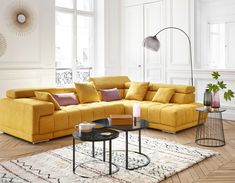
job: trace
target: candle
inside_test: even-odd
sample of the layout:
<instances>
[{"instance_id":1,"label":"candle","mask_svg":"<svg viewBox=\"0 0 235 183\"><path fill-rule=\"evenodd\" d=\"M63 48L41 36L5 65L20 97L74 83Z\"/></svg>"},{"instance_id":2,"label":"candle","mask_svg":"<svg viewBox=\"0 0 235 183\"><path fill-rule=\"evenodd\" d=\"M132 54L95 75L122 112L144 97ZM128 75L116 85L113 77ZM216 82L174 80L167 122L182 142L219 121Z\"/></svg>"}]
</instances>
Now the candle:
<instances>
[{"instance_id":1,"label":"candle","mask_svg":"<svg viewBox=\"0 0 235 183\"><path fill-rule=\"evenodd\" d=\"M135 103L133 106L133 117L138 117L136 118L140 117L140 112L141 114L140 108L140 104L139 103Z\"/></svg>"}]
</instances>

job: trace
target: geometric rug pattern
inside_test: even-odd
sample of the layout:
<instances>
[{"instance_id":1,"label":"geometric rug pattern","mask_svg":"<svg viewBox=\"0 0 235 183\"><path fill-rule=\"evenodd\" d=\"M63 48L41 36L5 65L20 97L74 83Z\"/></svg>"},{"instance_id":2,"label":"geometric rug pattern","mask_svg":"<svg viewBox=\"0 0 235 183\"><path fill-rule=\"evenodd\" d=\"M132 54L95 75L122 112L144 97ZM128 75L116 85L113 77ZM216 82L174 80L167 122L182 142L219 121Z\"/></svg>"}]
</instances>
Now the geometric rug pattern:
<instances>
[{"instance_id":1,"label":"geometric rug pattern","mask_svg":"<svg viewBox=\"0 0 235 183\"><path fill-rule=\"evenodd\" d=\"M113 163L117 164L120 169L118 172L112 175L107 175L108 171L108 151L106 151L106 162L102 162L103 154L103 142L95 142L95 158L92 158L91 153L91 142L83 142L76 144L76 165L78 165L75 175L72 170L72 146L62 148L34 155L0 163L0 178L1 182L20 182L57 183L77 182L86 183L92 182L97 183L116 183L120 182L127 183L137 182L146 183L154 183L159 182L205 159L217 154L216 152L195 147L180 144L175 142L142 136L142 153L146 154L150 159L148 166L133 170L125 170L125 133L120 133L119 137L112 141L112 159ZM145 164L147 160L145 157L133 152L134 151L138 151L138 136L134 134L129 133L129 167L137 167L138 165ZM115 170L115 166L111 167Z\"/></svg>"}]
</instances>

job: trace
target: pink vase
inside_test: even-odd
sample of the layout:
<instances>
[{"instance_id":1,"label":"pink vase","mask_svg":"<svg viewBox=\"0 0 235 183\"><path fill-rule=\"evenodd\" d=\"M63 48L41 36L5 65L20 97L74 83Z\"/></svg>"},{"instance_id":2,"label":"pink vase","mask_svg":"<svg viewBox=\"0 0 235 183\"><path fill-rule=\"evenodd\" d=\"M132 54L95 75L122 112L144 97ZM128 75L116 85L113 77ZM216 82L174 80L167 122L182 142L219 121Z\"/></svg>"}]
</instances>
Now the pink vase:
<instances>
[{"instance_id":1,"label":"pink vase","mask_svg":"<svg viewBox=\"0 0 235 183\"><path fill-rule=\"evenodd\" d=\"M220 101L219 96L219 92L215 92L217 93L213 93L212 96L212 100L211 107L214 108L220 108Z\"/></svg>"}]
</instances>

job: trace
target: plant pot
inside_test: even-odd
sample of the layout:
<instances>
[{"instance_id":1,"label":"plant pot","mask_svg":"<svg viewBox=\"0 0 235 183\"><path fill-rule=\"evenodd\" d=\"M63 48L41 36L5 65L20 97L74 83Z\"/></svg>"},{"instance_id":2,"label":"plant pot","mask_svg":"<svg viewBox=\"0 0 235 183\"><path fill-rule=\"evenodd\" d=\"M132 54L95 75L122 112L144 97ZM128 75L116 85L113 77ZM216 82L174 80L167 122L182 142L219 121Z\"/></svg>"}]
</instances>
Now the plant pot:
<instances>
[{"instance_id":1,"label":"plant pot","mask_svg":"<svg viewBox=\"0 0 235 183\"><path fill-rule=\"evenodd\" d=\"M216 109L215 110L220 108L220 103L219 92L215 92L217 93L213 93L212 96L212 100L211 105L212 109Z\"/></svg>"}]
</instances>

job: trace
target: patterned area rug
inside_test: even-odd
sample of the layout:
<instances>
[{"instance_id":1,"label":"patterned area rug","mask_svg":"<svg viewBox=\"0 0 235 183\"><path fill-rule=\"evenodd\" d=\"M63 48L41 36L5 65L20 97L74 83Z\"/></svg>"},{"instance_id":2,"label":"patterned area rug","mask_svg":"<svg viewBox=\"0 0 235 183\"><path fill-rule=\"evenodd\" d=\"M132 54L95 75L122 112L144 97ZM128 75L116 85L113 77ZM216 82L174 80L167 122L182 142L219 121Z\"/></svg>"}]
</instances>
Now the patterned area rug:
<instances>
[{"instance_id":1,"label":"patterned area rug","mask_svg":"<svg viewBox=\"0 0 235 183\"><path fill-rule=\"evenodd\" d=\"M107 175L108 171L108 162L102 162L103 153L102 149L103 145L102 142L95 142L95 159L91 157L91 142L78 143L76 146L76 163L79 164L74 175L72 169L72 146L70 146L42 153L28 157L26 157L0 163L0 178L1 182L35 182L45 183L43 182L58 183L76 182L83 183L91 182L104 183L114 183L119 182L126 183L137 182L148 183L152 182L156 183L185 169L217 153L212 151L202 149L179 144L178 143L142 136L142 152L148 155L151 160L150 164L148 166L130 171L125 169L125 152L119 150L125 150L125 134L121 133L119 137L113 141L113 162L119 166L120 170L116 173L112 175ZM136 153L130 152L129 155L129 166L134 167L146 163L147 159L143 156L141 156ZM138 136L134 134L129 134L129 150L138 151ZM106 160L108 160L108 153L107 151ZM112 166L114 171L116 166Z\"/></svg>"}]
</instances>

